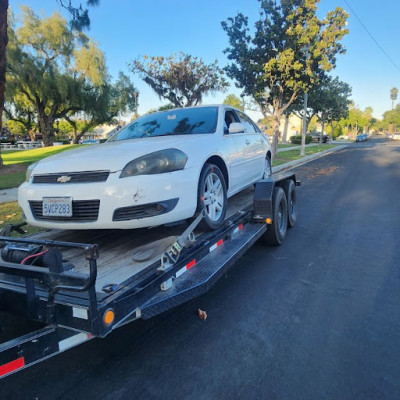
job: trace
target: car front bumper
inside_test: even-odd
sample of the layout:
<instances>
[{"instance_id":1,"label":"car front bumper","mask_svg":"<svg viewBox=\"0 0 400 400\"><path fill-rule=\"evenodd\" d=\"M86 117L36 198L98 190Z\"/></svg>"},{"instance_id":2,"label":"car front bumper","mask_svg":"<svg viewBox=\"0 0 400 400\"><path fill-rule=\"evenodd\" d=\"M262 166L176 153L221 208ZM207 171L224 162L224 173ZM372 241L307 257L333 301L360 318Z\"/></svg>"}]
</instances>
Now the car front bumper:
<instances>
[{"instance_id":1,"label":"car front bumper","mask_svg":"<svg viewBox=\"0 0 400 400\"><path fill-rule=\"evenodd\" d=\"M197 206L198 172L193 169L187 169L169 173L154 175L145 175L119 179L120 172L110 174L106 182L85 183L34 184L26 182L19 187L18 200L28 223L32 225L44 228L69 229L128 229L148 227L166 224L193 217ZM41 203L44 197L71 197L74 211L72 217L56 217L46 218L41 216Z\"/></svg>"}]
</instances>

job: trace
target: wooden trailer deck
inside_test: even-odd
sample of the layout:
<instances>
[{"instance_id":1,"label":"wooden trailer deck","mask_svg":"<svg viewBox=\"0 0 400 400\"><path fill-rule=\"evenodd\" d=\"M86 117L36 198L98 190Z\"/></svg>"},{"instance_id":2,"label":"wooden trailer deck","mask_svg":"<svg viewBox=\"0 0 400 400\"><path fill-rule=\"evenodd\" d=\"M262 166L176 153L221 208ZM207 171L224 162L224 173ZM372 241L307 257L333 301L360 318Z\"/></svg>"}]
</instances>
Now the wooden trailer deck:
<instances>
[{"instance_id":1,"label":"wooden trailer deck","mask_svg":"<svg viewBox=\"0 0 400 400\"><path fill-rule=\"evenodd\" d=\"M122 285L128 280L140 273L160 258L162 254L174 240L178 236L186 229L187 224L183 224L170 227L162 226L158 227L132 230L81 230L77 231L65 230L52 230L39 232L31 237L36 239L51 240L80 243L95 244L99 245L99 257L97 261L98 273L96 283L96 292L101 293L104 286L109 285ZM252 203L254 192L254 188L248 188L228 200L227 218L239 211L249 207ZM73 264L76 272L89 273L89 268L88 262L85 258L82 249L66 248L62 250L63 258ZM150 243L154 243L153 256L142 262L133 261L134 249ZM202 232L195 232L197 238Z\"/></svg>"}]
</instances>

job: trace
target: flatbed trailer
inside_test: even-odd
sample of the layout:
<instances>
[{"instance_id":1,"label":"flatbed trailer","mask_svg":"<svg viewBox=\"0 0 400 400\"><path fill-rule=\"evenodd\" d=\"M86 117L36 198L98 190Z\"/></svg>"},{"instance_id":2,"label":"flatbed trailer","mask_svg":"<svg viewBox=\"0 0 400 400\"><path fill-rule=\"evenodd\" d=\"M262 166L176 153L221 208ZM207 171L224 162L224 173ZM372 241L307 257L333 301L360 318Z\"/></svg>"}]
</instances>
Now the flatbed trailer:
<instances>
[{"instance_id":1,"label":"flatbed trailer","mask_svg":"<svg viewBox=\"0 0 400 400\"><path fill-rule=\"evenodd\" d=\"M222 275L259 239L271 245L281 245L285 239L287 227L294 226L297 214L296 195L296 186L301 186L294 173L285 173L257 183L254 190L245 192L245 199L236 200L236 210L228 212L228 218L220 229L210 232L197 232L196 227L203 215L198 216L183 233L179 234L181 227L147 229L127 231L49 231L23 237L9 236L12 230L22 231L19 227L6 227L0 236L0 309L8 315L22 315L40 328L0 344L0 379L96 337L103 338L117 328L127 323L141 318L147 319L171 309L208 291Z\"/></svg>"}]
</instances>

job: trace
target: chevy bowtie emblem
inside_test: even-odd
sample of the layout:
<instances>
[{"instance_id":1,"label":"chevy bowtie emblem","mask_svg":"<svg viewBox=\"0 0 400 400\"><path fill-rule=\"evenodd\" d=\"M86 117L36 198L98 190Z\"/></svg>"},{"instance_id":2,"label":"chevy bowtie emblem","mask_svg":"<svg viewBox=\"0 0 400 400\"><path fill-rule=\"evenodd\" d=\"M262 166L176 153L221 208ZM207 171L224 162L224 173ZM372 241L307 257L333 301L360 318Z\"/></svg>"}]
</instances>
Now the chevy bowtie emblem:
<instances>
[{"instance_id":1,"label":"chevy bowtie emblem","mask_svg":"<svg viewBox=\"0 0 400 400\"><path fill-rule=\"evenodd\" d=\"M65 176L59 176L61 177L57 178L57 182L64 183L69 182L71 180L71 176L67 176L63 175Z\"/></svg>"}]
</instances>

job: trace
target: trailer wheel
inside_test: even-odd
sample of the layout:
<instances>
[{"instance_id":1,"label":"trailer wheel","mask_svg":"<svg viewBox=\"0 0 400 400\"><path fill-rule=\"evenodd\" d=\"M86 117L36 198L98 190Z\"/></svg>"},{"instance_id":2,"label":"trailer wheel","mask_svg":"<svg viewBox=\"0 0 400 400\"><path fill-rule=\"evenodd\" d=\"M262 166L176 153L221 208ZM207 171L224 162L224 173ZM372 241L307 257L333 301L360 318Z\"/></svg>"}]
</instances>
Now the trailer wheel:
<instances>
[{"instance_id":1,"label":"trailer wheel","mask_svg":"<svg viewBox=\"0 0 400 400\"><path fill-rule=\"evenodd\" d=\"M198 227L208 231L220 228L224 223L227 206L227 192L225 180L221 171L215 164L205 164L201 173L200 176L198 188L198 203L197 212L204 210L204 217Z\"/></svg>"},{"instance_id":2,"label":"trailer wheel","mask_svg":"<svg viewBox=\"0 0 400 400\"><path fill-rule=\"evenodd\" d=\"M271 225L269 225L267 230L262 237L262 241L268 245L275 246L281 245L284 242L286 235L288 223L288 209L287 202L284 190L279 187L275 187L273 191L272 201L273 203L273 221Z\"/></svg>"},{"instance_id":3,"label":"trailer wheel","mask_svg":"<svg viewBox=\"0 0 400 400\"><path fill-rule=\"evenodd\" d=\"M288 208L288 227L290 228L294 227L297 219L297 207L296 188L294 183L292 179L286 179L288 180L284 181L283 188L284 191L286 196Z\"/></svg>"}]
</instances>

